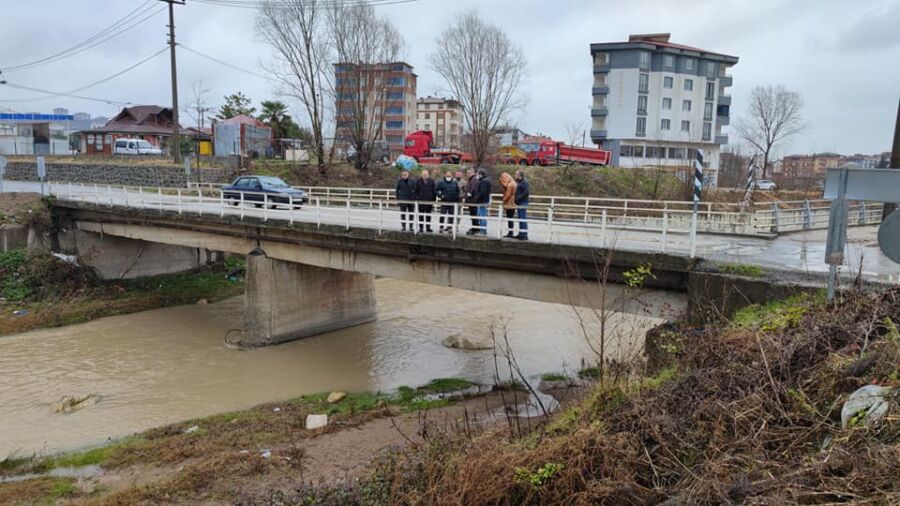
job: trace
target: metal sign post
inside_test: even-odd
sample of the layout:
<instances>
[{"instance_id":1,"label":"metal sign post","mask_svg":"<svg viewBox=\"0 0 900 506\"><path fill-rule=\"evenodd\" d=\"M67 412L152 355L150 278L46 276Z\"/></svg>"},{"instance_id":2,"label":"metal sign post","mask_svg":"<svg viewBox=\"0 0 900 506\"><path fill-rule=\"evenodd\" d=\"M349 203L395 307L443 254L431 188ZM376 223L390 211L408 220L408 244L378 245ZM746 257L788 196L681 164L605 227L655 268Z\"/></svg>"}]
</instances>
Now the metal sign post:
<instances>
[{"instance_id":1,"label":"metal sign post","mask_svg":"<svg viewBox=\"0 0 900 506\"><path fill-rule=\"evenodd\" d=\"M862 169L842 168L840 169L829 169L826 178L824 198L832 200L826 248L826 262L829 266L828 287L828 301L833 300L835 294L838 277L838 267L843 264L846 241L849 209L848 200L893 203L900 201L900 171L891 169ZM880 242L883 252L895 262L900 256L892 248L898 241L890 231L900 229L895 213L882 223L879 233ZM881 241L882 236L888 238Z\"/></svg>"},{"instance_id":2,"label":"metal sign post","mask_svg":"<svg viewBox=\"0 0 900 506\"><path fill-rule=\"evenodd\" d=\"M40 181L41 195L44 195L44 184L46 176L46 166L44 157L40 156L37 159L37 174Z\"/></svg>"},{"instance_id":3,"label":"metal sign post","mask_svg":"<svg viewBox=\"0 0 900 506\"><path fill-rule=\"evenodd\" d=\"M4 156L0 156L0 193L3 193L3 179L5 175L5 172L7 164L7 160Z\"/></svg>"},{"instance_id":4,"label":"metal sign post","mask_svg":"<svg viewBox=\"0 0 900 506\"><path fill-rule=\"evenodd\" d=\"M186 177L186 181L188 182L189 187L191 172L191 157L192 156L188 155L184 157L184 169Z\"/></svg>"}]
</instances>

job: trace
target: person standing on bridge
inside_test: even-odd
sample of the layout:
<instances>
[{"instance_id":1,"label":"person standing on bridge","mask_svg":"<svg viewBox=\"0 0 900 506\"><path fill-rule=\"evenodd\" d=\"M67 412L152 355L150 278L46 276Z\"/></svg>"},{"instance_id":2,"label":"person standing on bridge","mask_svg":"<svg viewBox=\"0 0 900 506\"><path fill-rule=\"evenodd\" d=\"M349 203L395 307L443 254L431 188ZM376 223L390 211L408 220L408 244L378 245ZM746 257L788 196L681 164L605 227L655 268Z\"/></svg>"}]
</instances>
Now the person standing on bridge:
<instances>
[{"instance_id":1,"label":"person standing on bridge","mask_svg":"<svg viewBox=\"0 0 900 506\"><path fill-rule=\"evenodd\" d=\"M478 182L476 192L474 195L474 202L477 206L476 211L478 218L478 222L477 229L472 232L476 235L487 235L487 216L488 210L491 200L492 183L488 177L487 172L484 168L479 168L477 174L477 180Z\"/></svg>"},{"instance_id":2,"label":"person standing on bridge","mask_svg":"<svg viewBox=\"0 0 900 506\"><path fill-rule=\"evenodd\" d=\"M517 184L507 172L503 172L499 178L499 183L503 191L502 206L507 219L508 229L507 238L514 238L515 219L516 211L515 196L517 189Z\"/></svg>"},{"instance_id":3,"label":"person standing on bridge","mask_svg":"<svg viewBox=\"0 0 900 506\"><path fill-rule=\"evenodd\" d=\"M457 204L460 200L460 191L459 186L451 171L447 171L441 181L437 183L436 188L437 198L441 201L439 224L439 233L452 232L454 224L453 215Z\"/></svg>"},{"instance_id":4,"label":"person standing on bridge","mask_svg":"<svg viewBox=\"0 0 900 506\"><path fill-rule=\"evenodd\" d=\"M515 198L515 203L518 222L518 228L519 232L515 237L520 240L528 240L527 208L529 204L530 194L530 186L526 178L523 170L518 170L515 174L516 185Z\"/></svg>"},{"instance_id":5,"label":"person standing on bridge","mask_svg":"<svg viewBox=\"0 0 900 506\"><path fill-rule=\"evenodd\" d=\"M411 233L414 229L414 202L416 198L415 180L410 179L410 174L408 170L403 170L396 186L395 193L395 197L399 204L401 215L401 219L402 231L406 232L408 223Z\"/></svg>"},{"instance_id":6,"label":"person standing on bridge","mask_svg":"<svg viewBox=\"0 0 900 506\"><path fill-rule=\"evenodd\" d=\"M459 202L463 202L464 199L467 192L467 187L468 181L464 177L463 171L459 170L455 174L455 179L459 189L459 193L460 197ZM462 218L462 209L461 207L457 215L456 222L457 226L461 222Z\"/></svg>"},{"instance_id":7,"label":"person standing on bridge","mask_svg":"<svg viewBox=\"0 0 900 506\"><path fill-rule=\"evenodd\" d=\"M433 230L431 225L432 219L433 205L436 199L436 186L434 181L427 170L422 170L421 178L416 181L416 200L419 201L419 232L428 232L432 234Z\"/></svg>"},{"instance_id":8,"label":"person standing on bridge","mask_svg":"<svg viewBox=\"0 0 900 506\"><path fill-rule=\"evenodd\" d=\"M464 194L464 199L466 203L475 204L475 194L477 193L478 179L477 174L474 168L469 168L467 171L467 175L466 186ZM467 235L472 235L476 233L478 229L477 206L471 205L467 207L471 218L471 227L467 233Z\"/></svg>"}]
</instances>

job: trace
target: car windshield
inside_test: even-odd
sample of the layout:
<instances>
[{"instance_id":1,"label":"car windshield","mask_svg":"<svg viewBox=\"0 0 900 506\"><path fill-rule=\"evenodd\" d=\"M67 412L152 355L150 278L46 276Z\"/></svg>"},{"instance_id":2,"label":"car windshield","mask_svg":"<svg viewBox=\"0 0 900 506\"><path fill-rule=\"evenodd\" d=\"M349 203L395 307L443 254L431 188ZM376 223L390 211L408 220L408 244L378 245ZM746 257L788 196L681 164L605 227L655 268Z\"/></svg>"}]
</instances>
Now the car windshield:
<instances>
[{"instance_id":1,"label":"car windshield","mask_svg":"<svg viewBox=\"0 0 900 506\"><path fill-rule=\"evenodd\" d=\"M137 145L139 148L146 149L152 149L153 147L148 141L144 140L139 140L138 142L137 140Z\"/></svg>"},{"instance_id":2,"label":"car windshield","mask_svg":"<svg viewBox=\"0 0 900 506\"><path fill-rule=\"evenodd\" d=\"M263 177L258 177L263 186L274 188L289 188L289 185L279 178L270 176Z\"/></svg>"}]
</instances>

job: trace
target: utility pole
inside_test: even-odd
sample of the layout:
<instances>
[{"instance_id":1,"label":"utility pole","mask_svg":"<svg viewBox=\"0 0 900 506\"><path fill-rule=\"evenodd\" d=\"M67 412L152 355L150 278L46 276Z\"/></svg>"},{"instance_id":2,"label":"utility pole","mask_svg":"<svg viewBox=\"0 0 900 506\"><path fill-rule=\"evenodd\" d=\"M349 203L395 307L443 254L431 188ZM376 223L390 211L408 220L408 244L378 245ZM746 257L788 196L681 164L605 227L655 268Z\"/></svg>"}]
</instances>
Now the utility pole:
<instances>
[{"instance_id":1,"label":"utility pole","mask_svg":"<svg viewBox=\"0 0 900 506\"><path fill-rule=\"evenodd\" d=\"M900 101L898 101L898 108L891 154L889 168L896 169L900 169ZM885 203L884 208L882 219L886 219L896 208L896 203Z\"/></svg>"},{"instance_id":2,"label":"utility pole","mask_svg":"<svg viewBox=\"0 0 900 506\"><path fill-rule=\"evenodd\" d=\"M174 4L185 5L185 0L159 0L168 3L169 19L169 37L171 68L172 105L173 123L173 157L176 164L180 163L180 144L179 115L177 83L176 47L174 13Z\"/></svg>"}]
</instances>

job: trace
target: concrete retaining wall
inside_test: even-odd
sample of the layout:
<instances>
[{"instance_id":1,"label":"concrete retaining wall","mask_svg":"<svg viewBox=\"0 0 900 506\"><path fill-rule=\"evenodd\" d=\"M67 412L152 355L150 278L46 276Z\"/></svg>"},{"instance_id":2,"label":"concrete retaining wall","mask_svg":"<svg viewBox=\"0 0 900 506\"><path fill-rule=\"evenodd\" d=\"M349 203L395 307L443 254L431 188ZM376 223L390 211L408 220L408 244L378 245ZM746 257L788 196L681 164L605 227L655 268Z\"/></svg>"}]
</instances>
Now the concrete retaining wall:
<instances>
[{"instance_id":1,"label":"concrete retaining wall","mask_svg":"<svg viewBox=\"0 0 900 506\"><path fill-rule=\"evenodd\" d=\"M183 168L156 166L135 166L96 164L77 165L73 164L53 164L47 163L47 180L54 181L91 184L139 186L186 187L188 180ZM36 163L10 162L6 169L5 179L20 181L38 181ZM199 172L199 183L229 183L237 176L236 170L202 168ZM191 174L191 182L198 182L198 174L195 168Z\"/></svg>"}]
</instances>

